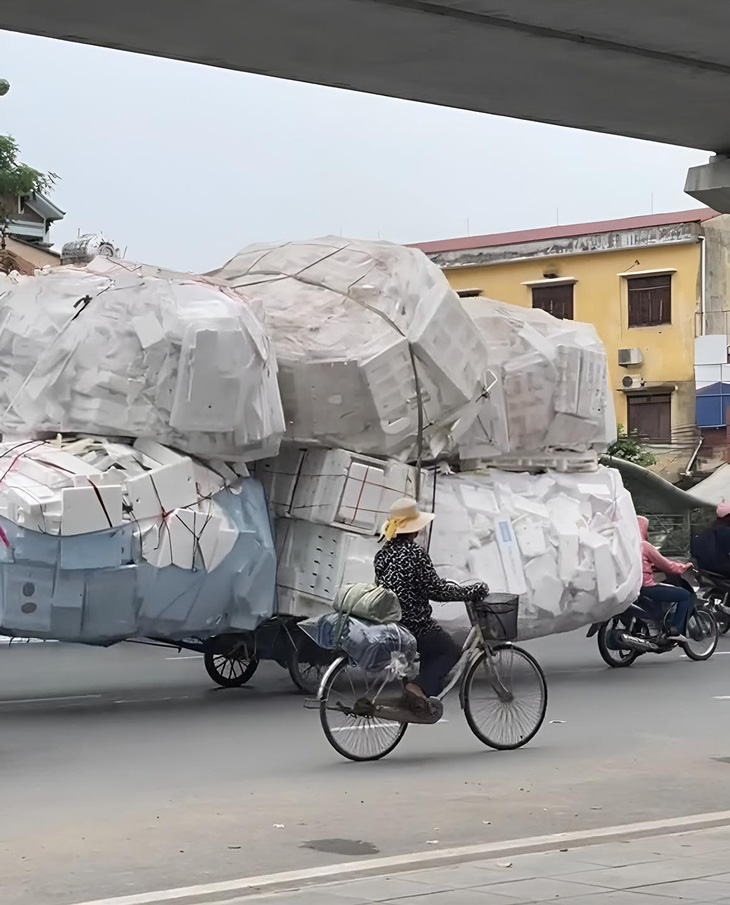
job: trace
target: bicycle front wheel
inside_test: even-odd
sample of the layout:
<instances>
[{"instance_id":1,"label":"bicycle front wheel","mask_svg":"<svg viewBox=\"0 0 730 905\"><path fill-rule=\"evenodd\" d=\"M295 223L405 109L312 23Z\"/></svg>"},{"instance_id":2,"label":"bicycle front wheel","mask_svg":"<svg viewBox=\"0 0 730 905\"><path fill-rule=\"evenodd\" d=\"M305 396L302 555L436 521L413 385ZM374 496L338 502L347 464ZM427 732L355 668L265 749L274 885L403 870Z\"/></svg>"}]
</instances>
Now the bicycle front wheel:
<instances>
[{"instance_id":1,"label":"bicycle front wheel","mask_svg":"<svg viewBox=\"0 0 730 905\"><path fill-rule=\"evenodd\" d=\"M389 754L403 738L408 724L382 719L377 716L378 705L395 704L403 697L403 686L402 682L383 673L374 676L357 668L346 659L342 659L338 664L333 665L324 680L320 693L320 717L325 736L336 751L346 758L355 761L377 760Z\"/></svg>"},{"instance_id":2,"label":"bicycle front wheel","mask_svg":"<svg viewBox=\"0 0 730 905\"><path fill-rule=\"evenodd\" d=\"M518 647L506 644L495 646L481 653L471 664L464 681L464 707L466 719L472 731L484 744L499 750L511 750L523 746L533 738L543 723L547 706L547 685L543 671L533 656Z\"/></svg>"}]
</instances>

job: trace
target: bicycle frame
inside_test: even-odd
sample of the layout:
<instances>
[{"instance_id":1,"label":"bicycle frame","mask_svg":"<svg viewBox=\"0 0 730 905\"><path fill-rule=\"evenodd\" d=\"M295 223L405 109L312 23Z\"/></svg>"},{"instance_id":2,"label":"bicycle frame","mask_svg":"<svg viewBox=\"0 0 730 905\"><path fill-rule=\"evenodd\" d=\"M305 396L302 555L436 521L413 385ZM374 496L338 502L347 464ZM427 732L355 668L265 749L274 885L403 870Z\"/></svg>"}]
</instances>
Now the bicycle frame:
<instances>
[{"instance_id":1,"label":"bicycle frame","mask_svg":"<svg viewBox=\"0 0 730 905\"><path fill-rule=\"evenodd\" d=\"M485 639L479 626L473 624L462 647L462 651L459 659L451 672L451 678L437 699L441 701L454 689L456 685L460 684L459 696L461 709L464 710L464 679L473 660L484 650L487 655L487 665L491 659L491 650L494 643ZM332 662L322 677L316 700L321 701L331 675L348 657L343 653ZM373 703L391 677L386 669L373 678L372 686L373 690L380 682L379 687L372 696ZM488 666L489 677L500 697L508 698L511 694L504 686L492 669ZM500 646L511 647L511 642L499 642ZM368 696L372 689L368 688Z\"/></svg>"}]
</instances>

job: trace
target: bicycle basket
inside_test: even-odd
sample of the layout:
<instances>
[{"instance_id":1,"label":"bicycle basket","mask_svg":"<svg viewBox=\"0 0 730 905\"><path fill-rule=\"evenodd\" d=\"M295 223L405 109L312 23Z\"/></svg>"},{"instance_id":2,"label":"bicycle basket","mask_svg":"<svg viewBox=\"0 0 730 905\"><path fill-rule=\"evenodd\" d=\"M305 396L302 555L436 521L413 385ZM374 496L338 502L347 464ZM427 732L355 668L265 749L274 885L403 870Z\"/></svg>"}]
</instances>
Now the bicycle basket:
<instances>
[{"instance_id":1,"label":"bicycle basket","mask_svg":"<svg viewBox=\"0 0 730 905\"><path fill-rule=\"evenodd\" d=\"M519 596L503 593L490 593L482 601L466 604L472 623L479 625L485 638L492 641L511 641L516 639L518 634L517 624L518 620Z\"/></svg>"}]
</instances>

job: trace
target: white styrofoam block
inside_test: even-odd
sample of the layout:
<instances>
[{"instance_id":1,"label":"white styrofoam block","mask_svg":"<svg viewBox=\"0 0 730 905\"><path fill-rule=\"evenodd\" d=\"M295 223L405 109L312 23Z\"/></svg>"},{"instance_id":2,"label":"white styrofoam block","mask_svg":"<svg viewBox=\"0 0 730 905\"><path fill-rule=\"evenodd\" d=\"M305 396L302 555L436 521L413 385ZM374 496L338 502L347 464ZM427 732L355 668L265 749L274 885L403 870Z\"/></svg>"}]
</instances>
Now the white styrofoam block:
<instances>
[{"instance_id":1,"label":"white styrofoam block","mask_svg":"<svg viewBox=\"0 0 730 905\"><path fill-rule=\"evenodd\" d=\"M256 345L239 331L237 319L230 319L227 323L218 319L208 328L188 328L185 333L184 344L170 417L170 426L181 431L227 431L231 422L231 412L236 413L244 409L246 385L241 379L240 366L241 361L254 361L256 357Z\"/></svg>"},{"instance_id":2,"label":"white styrofoam block","mask_svg":"<svg viewBox=\"0 0 730 905\"><path fill-rule=\"evenodd\" d=\"M165 331L156 316L150 312L132 317L132 324L143 348L145 350L165 340Z\"/></svg>"},{"instance_id":3,"label":"white styrofoam block","mask_svg":"<svg viewBox=\"0 0 730 905\"><path fill-rule=\"evenodd\" d=\"M135 520L139 522L144 522L149 519L161 519L163 515L163 510L161 502L156 490L150 473L146 473L127 480L127 491L129 500Z\"/></svg>"},{"instance_id":4,"label":"white styrofoam block","mask_svg":"<svg viewBox=\"0 0 730 905\"><path fill-rule=\"evenodd\" d=\"M190 459L185 458L172 464L164 465L154 470L149 473L153 486L164 512L170 512L176 509L194 505L198 500L192 463Z\"/></svg>"},{"instance_id":5,"label":"white styrofoam block","mask_svg":"<svg viewBox=\"0 0 730 905\"><path fill-rule=\"evenodd\" d=\"M167 537L162 543L169 543L171 554L171 563L179 568L191 570L195 567L196 557L198 553L198 538L203 529L205 523L202 515L189 510L181 509L164 520L167 528Z\"/></svg>"},{"instance_id":6,"label":"white styrofoam block","mask_svg":"<svg viewBox=\"0 0 730 905\"><path fill-rule=\"evenodd\" d=\"M133 443L134 449L158 465L173 465L185 460L187 457L149 438L139 438Z\"/></svg>"},{"instance_id":7,"label":"white styrofoam block","mask_svg":"<svg viewBox=\"0 0 730 905\"><path fill-rule=\"evenodd\" d=\"M256 463L254 473L264 484L273 513L278 516L288 516L322 524L338 526L360 533L372 534L379 533L394 501L404 496L415 497L416 469L398 462L380 460L343 450L303 450L285 443L276 458ZM429 490L432 486L426 473L422 472L421 505L430 508Z\"/></svg>"},{"instance_id":8,"label":"white styrofoam block","mask_svg":"<svg viewBox=\"0 0 730 905\"><path fill-rule=\"evenodd\" d=\"M602 621L621 611L637 597L642 579L638 529L632 501L616 471L600 467L595 473L571 475L557 472L546 475L519 474L490 470L488 474L467 474L438 477L436 489L436 518L431 536L430 552L439 574L454 581L486 581L493 591L507 591L520 595L520 637L530 637L570 630L595 621ZM475 501L482 494L487 502L481 509ZM492 500L497 500L498 512L491 513Z\"/></svg>"},{"instance_id":9,"label":"white styrofoam block","mask_svg":"<svg viewBox=\"0 0 730 905\"><path fill-rule=\"evenodd\" d=\"M340 584L354 582L372 582L374 578L373 560L378 548L377 539L339 529L292 519L278 519L276 523L277 558L277 592L279 612L294 615L309 615L330 610Z\"/></svg>"},{"instance_id":10,"label":"white styrofoam block","mask_svg":"<svg viewBox=\"0 0 730 905\"><path fill-rule=\"evenodd\" d=\"M515 532L519 546L524 557L531 558L543 555L547 550L547 545L545 533L543 526L536 522L523 520L515 523Z\"/></svg>"},{"instance_id":11,"label":"white styrofoam block","mask_svg":"<svg viewBox=\"0 0 730 905\"><path fill-rule=\"evenodd\" d=\"M495 534L504 570L507 580L507 590L512 593L520 595L527 591L517 541L510 518L498 517L495 523Z\"/></svg>"},{"instance_id":12,"label":"white styrofoam block","mask_svg":"<svg viewBox=\"0 0 730 905\"><path fill-rule=\"evenodd\" d=\"M122 525L122 493L120 485L94 487L90 486L67 488L62 489L61 534L66 535L73 535L91 533Z\"/></svg>"}]
</instances>

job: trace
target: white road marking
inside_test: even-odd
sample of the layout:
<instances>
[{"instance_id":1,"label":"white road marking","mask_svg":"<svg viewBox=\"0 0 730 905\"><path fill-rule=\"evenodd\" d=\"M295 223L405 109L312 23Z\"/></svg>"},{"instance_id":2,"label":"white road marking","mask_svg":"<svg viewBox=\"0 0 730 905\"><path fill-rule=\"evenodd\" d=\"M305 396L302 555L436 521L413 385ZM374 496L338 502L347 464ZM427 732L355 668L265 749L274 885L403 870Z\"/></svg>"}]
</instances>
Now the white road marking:
<instances>
[{"instance_id":1,"label":"white road marking","mask_svg":"<svg viewBox=\"0 0 730 905\"><path fill-rule=\"evenodd\" d=\"M349 862L192 886L76 903L76 905L161 905L181 899L251 891L263 891L267 888L289 886L315 881L328 882L354 875L384 875L396 870L412 869L460 860L478 860L499 857L507 853L514 855L558 847L563 848L570 842L588 845L623 837L689 832L693 830L730 824L730 811L719 812L582 831L577 831L498 842L428 851ZM208 905L216 905L215 900L211 898Z\"/></svg>"},{"instance_id":2,"label":"white road marking","mask_svg":"<svg viewBox=\"0 0 730 905\"><path fill-rule=\"evenodd\" d=\"M26 638L2 635L0 638L0 645L16 646L28 644L44 644L61 643L56 639Z\"/></svg>"},{"instance_id":3,"label":"white road marking","mask_svg":"<svg viewBox=\"0 0 730 905\"><path fill-rule=\"evenodd\" d=\"M718 700L730 700L730 695L726 695L722 696L713 696L713 699Z\"/></svg>"},{"instance_id":4,"label":"white road marking","mask_svg":"<svg viewBox=\"0 0 730 905\"><path fill-rule=\"evenodd\" d=\"M176 662L184 660L189 660L204 659L204 655L179 655L172 657L165 657L165 661L172 661Z\"/></svg>"},{"instance_id":5,"label":"white road marking","mask_svg":"<svg viewBox=\"0 0 730 905\"><path fill-rule=\"evenodd\" d=\"M177 696L154 697L135 699L119 699L112 702L114 704L152 703L169 701L186 700L192 698L192 695L175 695Z\"/></svg>"},{"instance_id":6,"label":"white road marking","mask_svg":"<svg viewBox=\"0 0 730 905\"><path fill-rule=\"evenodd\" d=\"M24 699L4 700L0 700L0 706L36 703L55 702L101 698L102 694L89 694L85 695L77 695L63 696L45 697Z\"/></svg>"}]
</instances>

